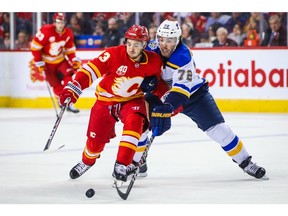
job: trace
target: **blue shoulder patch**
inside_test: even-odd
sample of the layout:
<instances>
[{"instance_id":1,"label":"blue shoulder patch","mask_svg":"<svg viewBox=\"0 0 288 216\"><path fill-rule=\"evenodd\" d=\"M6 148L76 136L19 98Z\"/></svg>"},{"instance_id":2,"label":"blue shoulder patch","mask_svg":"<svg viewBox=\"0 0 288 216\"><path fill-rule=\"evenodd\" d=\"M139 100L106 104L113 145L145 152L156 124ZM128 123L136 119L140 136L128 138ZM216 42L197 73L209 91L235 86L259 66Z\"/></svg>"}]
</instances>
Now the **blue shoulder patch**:
<instances>
[{"instance_id":1,"label":"blue shoulder patch","mask_svg":"<svg viewBox=\"0 0 288 216\"><path fill-rule=\"evenodd\" d=\"M192 55L190 50L186 45L182 43L172 54L169 59L167 63L171 68L171 65L174 65L174 67L181 67L189 63L192 59Z\"/></svg>"},{"instance_id":2,"label":"blue shoulder patch","mask_svg":"<svg viewBox=\"0 0 288 216\"><path fill-rule=\"evenodd\" d=\"M156 40L152 40L150 41L149 41L147 45L146 50L155 51L157 50L158 46L158 44Z\"/></svg>"}]
</instances>

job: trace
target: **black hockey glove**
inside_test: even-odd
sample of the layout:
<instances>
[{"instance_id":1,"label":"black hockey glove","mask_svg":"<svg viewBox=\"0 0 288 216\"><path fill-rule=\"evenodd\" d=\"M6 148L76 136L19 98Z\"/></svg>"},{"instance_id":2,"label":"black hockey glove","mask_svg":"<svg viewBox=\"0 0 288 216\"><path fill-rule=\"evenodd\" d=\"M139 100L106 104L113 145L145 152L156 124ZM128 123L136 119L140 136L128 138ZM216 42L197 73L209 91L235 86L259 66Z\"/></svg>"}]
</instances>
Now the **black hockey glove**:
<instances>
[{"instance_id":1,"label":"black hockey glove","mask_svg":"<svg viewBox=\"0 0 288 216\"><path fill-rule=\"evenodd\" d=\"M156 76L148 76L150 77L145 77L140 86L143 92L150 92L154 90L155 89L158 82L158 80Z\"/></svg>"},{"instance_id":2,"label":"black hockey glove","mask_svg":"<svg viewBox=\"0 0 288 216\"><path fill-rule=\"evenodd\" d=\"M153 110L156 106L160 106L163 105L162 100L161 102L160 98L152 93L146 93L145 96L145 100L148 102L149 106L149 114L150 116Z\"/></svg>"},{"instance_id":3,"label":"black hockey glove","mask_svg":"<svg viewBox=\"0 0 288 216\"><path fill-rule=\"evenodd\" d=\"M153 133L157 128L157 133L155 133L155 136L159 136L163 134L164 132L168 131L171 127L171 116L173 111L173 107L169 104L165 104L162 106L158 106L153 109L151 116L151 128Z\"/></svg>"}]
</instances>

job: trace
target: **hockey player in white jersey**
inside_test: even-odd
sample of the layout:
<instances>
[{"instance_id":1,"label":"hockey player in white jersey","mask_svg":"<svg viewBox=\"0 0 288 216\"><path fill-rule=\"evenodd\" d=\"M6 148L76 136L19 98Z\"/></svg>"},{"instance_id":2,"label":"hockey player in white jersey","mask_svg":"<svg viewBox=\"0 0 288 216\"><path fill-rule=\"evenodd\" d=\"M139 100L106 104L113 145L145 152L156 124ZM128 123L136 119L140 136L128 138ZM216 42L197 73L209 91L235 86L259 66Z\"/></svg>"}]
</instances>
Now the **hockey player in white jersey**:
<instances>
[{"instance_id":1,"label":"hockey player in white jersey","mask_svg":"<svg viewBox=\"0 0 288 216\"><path fill-rule=\"evenodd\" d=\"M213 140L218 143L221 147L244 172L258 179L268 179L265 174L266 172L264 168L251 161L252 157L245 148L241 140L230 128L226 123L209 90L208 81L197 74L194 59L191 51L181 40L181 30L179 22L166 20L161 23L157 30L157 41L149 44L150 49L158 53L163 58L164 67L162 73L163 80L167 83L169 90L166 95L162 104L156 96L150 93L146 94L146 99L152 107L151 118L151 127L152 131L157 127L159 136L170 129L171 125L171 115L181 112L195 122L200 129L204 132ZM141 154L135 154L134 161L139 161ZM142 172L147 171L147 165L145 164ZM142 140L142 150L145 138L143 135Z\"/></svg>"}]
</instances>

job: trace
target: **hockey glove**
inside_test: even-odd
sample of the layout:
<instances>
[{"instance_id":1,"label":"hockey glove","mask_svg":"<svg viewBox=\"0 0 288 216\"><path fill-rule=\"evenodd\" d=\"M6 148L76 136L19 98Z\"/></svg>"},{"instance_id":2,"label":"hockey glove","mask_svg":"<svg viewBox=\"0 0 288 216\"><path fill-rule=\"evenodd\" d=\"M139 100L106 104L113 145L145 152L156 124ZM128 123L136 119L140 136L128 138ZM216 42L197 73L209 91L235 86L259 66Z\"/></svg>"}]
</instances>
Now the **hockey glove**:
<instances>
[{"instance_id":1,"label":"hockey glove","mask_svg":"<svg viewBox=\"0 0 288 216\"><path fill-rule=\"evenodd\" d=\"M37 80L41 82L45 80L44 74L45 72L45 63L44 61L34 62L33 59L30 63L30 69L31 67L30 74L30 80L31 78L32 82L36 82Z\"/></svg>"},{"instance_id":2,"label":"hockey glove","mask_svg":"<svg viewBox=\"0 0 288 216\"><path fill-rule=\"evenodd\" d=\"M157 134L156 132L155 136L159 136L163 134L164 132L168 131L171 127L171 115L173 111L173 107L169 104L165 104L162 106L158 106L154 108L151 114L151 127L152 131L155 131L157 127Z\"/></svg>"},{"instance_id":3,"label":"hockey glove","mask_svg":"<svg viewBox=\"0 0 288 216\"><path fill-rule=\"evenodd\" d=\"M150 92L154 90L155 89L158 82L158 80L156 76L148 76L150 77L145 77L141 84L141 86L140 86L143 92Z\"/></svg>"},{"instance_id":4,"label":"hockey glove","mask_svg":"<svg viewBox=\"0 0 288 216\"><path fill-rule=\"evenodd\" d=\"M81 59L77 57L74 57L72 60L72 66L74 70L76 70L80 69L81 65Z\"/></svg>"},{"instance_id":5,"label":"hockey glove","mask_svg":"<svg viewBox=\"0 0 288 216\"><path fill-rule=\"evenodd\" d=\"M62 91L61 90L59 97L60 95L60 104L64 106L65 102L67 98L71 98L70 99L68 106L69 105L72 103L75 104L82 92L80 84L76 81L72 81L74 82L68 82L67 87L66 85Z\"/></svg>"},{"instance_id":6,"label":"hockey glove","mask_svg":"<svg viewBox=\"0 0 288 216\"><path fill-rule=\"evenodd\" d=\"M160 106L163 105L163 104L159 97L155 95L152 93L146 93L145 96L146 103L147 101L149 105L149 112L150 116L153 110L156 106Z\"/></svg>"}]
</instances>

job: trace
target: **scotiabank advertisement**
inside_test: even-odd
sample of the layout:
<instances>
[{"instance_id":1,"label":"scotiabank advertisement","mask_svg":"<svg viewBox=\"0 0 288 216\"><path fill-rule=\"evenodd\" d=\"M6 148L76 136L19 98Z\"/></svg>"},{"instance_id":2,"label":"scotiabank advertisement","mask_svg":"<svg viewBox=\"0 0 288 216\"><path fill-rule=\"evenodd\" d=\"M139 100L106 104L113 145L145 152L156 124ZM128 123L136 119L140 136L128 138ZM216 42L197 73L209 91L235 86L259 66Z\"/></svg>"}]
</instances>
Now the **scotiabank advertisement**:
<instances>
[{"instance_id":1,"label":"scotiabank advertisement","mask_svg":"<svg viewBox=\"0 0 288 216\"><path fill-rule=\"evenodd\" d=\"M209 81L211 86L210 90L213 94L215 98L232 99L288 99L288 63L287 59L288 49L276 49L278 50L263 49L253 50L249 49L241 50L194 50L194 58L196 63L197 71L201 76L206 77Z\"/></svg>"},{"instance_id":2,"label":"scotiabank advertisement","mask_svg":"<svg viewBox=\"0 0 288 216\"><path fill-rule=\"evenodd\" d=\"M198 49L192 50L198 73L209 80L210 86L210 90L215 99L236 99L271 100L288 100L288 49ZM0 76L0 96L4 96L14 98L24 98L49 97L49 93L45 82L31 82L30 75L29 61L33 58L30 52L23 51L21 52L0 52L0 63L1 67ZM99 50L93 51L78 51L77 55L81 58L84 63L98 56L103 51ZM94 97L95 83L90 88L85 90L82 97Z\"/></svg>"}]
</instances>

